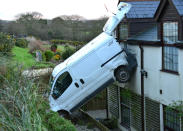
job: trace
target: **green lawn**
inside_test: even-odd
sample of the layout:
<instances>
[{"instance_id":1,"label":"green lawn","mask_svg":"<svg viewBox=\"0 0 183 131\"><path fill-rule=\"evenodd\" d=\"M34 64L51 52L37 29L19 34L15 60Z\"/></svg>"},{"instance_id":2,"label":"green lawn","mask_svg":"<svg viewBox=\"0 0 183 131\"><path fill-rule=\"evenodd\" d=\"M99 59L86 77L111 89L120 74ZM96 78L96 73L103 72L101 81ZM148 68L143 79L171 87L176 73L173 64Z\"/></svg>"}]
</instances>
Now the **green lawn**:
<instances>
[{"instance_id":1,"label":"green lawn","mask_svg":"<svg viewBox=\"0 0 183 131\"><path fill-rule=\"evenodd\" d=\"M15 46L12 50L13 56L14 54L13 59L13 61L18 62L20 64L22 64L24 69L27 69L32 67L36 68L40 68L53 67L54 65L54 64L46 62L36 62L35 58L30 54L27 52L29 51L28 48L23 48L17 47Z\"/></svg>"}]
</instances>

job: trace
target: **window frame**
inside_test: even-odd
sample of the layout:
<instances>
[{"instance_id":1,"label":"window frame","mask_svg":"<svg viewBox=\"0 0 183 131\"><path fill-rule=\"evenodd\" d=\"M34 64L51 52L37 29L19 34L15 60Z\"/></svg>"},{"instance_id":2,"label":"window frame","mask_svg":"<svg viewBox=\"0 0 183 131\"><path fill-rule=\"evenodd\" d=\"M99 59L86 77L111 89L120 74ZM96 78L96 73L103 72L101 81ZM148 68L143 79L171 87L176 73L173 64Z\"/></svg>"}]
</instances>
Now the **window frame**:
<instances>
[{"instance_id":1,"label":"window frame","mask_svg":"<svg viewBox=\"0 0 183 131\"><path fill-rule=\"evenodd\" d=\"M129 22L121 22L118 27L118 34L117 32L118 36L118 37L120 41L127 40L129 36L129 28L130 30ZM127 38L125 39L121 39L120 35L121 37L120 26L122 25L126 25L127 27Z\"/></svg>"},{"instance_id":2,"label":"window frame","mask_svg":"<svg viewBox=\"0 0 183 131\"><path fill-rule=\"evenodd\" d=\"M162 69L161 71L174 74L179 75L178 71L179 71L178 67L179 67L178 59L179 55L178 52L178 48L174 45L176 44L166 44L164 41L164 23L174 23L176 22L177 24L177 40L179 40L179 23L180 25L179 21L174 20L176 21L171 20L172 21L165 21L161 22L161 35L162 49ZM177 63L174 64L178 64L177 65L177 70L173 70L173 68L171 69L166 69L165 66L165 51L164 53L165 47L170 47L170 48L172 47L177 49ZM173 58L175 54L172 54ZM173 61L172 63L173 67L174 65Z\"/></svg>"},{"instance_id":3,"label":"window frame","mask_svg":"<svg viewBox=\"0 0 183 131\"><path fill-rule=\"evenodd\" d=\"M124 126L125 128L130 129L130 126L131 126L131 109L130 106L128 106L124 104L121 101L120 106L121 106L121 122L120 123L122 126ZM122 121L122 109L123 107L126 108L129 111L129 118L128 118L129 119L129 123L123 123L123 121ZM124 106L122 107L122 106Z\"/></svg>"},{"instance_id":4,"label":"window frame","mask_svg":"<svg viewBox=\"0 0 183 131\"><path fill-rule=\"evenodd\" d=\"M126 97L125 99L127 100L123 101L123 98L120 94L120 105L121 119L120 125L126 128L126 129L130 129L131 127L131 105L130 98ZM128 120L129 118L129 123L123 123L122 120L122 107L126 108L127 109L128 109L129 113L129 117ZM124 89L120 89L120 92L124 91L122 90Z\"/></svg>"}]
</instances>

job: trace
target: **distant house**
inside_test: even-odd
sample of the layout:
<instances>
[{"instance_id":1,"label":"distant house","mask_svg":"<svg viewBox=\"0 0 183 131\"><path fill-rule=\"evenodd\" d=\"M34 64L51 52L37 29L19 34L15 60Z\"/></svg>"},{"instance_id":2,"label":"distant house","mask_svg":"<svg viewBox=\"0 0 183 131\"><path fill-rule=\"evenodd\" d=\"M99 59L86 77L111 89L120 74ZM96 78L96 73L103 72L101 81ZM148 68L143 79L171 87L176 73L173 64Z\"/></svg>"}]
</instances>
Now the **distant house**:
<instances>
[{"instance_id":1,"label":"distant house","mask_svg":"<svg viewBox=\"0 0 183 131\"><path fill-rule=\"evenodd\" d=\"M175 101L183 101L183 0L162 0L158 1L152 0L124 0L133 5L131 9L119 26L116 32L118 38L122 45L126 47L135 54L138 64L135 74L132 77L130 81L126 86L118 85L108 88L108 116L117 118L119 123L119 127L124 131L183 131L183 118L180 118L176 110L167 110L167 106Z\"/></svg>"}]
</instances>

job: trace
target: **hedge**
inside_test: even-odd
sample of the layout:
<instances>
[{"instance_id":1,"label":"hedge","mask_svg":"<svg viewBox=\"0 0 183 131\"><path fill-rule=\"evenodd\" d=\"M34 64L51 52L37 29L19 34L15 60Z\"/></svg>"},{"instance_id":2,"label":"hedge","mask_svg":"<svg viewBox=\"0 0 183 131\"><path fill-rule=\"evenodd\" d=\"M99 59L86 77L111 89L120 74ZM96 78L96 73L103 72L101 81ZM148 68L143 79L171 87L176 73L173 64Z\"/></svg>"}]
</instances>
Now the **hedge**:
<instances>
[{"instance_id":1,"label":"hedge","mask_svg":"<svg viewBox=\"0 0 183 131\"><path fill-rule=\"evenodd\" d=\"M54 44L69 44L75 46L84 45L86 43L83 42L75 41L63 40L56 39L49 41Z\"/></svg>"}]
</instances>

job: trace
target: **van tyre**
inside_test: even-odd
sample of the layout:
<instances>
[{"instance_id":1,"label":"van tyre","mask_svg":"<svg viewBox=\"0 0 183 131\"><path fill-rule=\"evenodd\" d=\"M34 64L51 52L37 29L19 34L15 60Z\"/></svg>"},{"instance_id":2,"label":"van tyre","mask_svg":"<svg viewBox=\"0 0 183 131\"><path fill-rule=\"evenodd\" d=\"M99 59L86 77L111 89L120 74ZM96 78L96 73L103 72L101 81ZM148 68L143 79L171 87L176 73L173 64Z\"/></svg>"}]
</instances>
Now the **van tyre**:
<instances>
[{"instance_id":1,"label":"van tyre","mask_svg":"<svg viewBox=\"0 0 183 131\"><path fill-rule=\"evenodd\" d=\"M58 112L60 116L66 119L70 119L70 116L68 112L61 110L58 111Z\"/></svg>"},{"instance_id":2,"label":"van tyre","mask_svg":"<svg viewBox=\"0 0 183 131\"><path fill-rule=\"evenodd\" d=\"M130 77L130 74L126 67L119 67L115 72L115 76L117 81L121 83L125 83L129 81Z\"/></svg>"}]
</instances>

